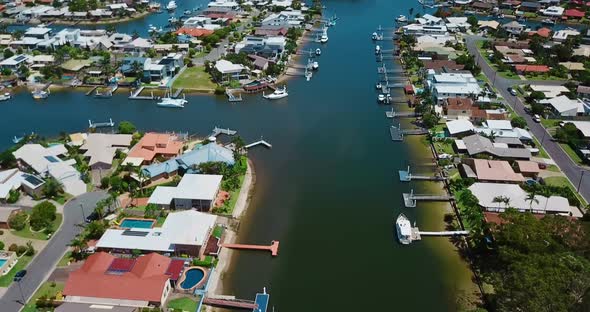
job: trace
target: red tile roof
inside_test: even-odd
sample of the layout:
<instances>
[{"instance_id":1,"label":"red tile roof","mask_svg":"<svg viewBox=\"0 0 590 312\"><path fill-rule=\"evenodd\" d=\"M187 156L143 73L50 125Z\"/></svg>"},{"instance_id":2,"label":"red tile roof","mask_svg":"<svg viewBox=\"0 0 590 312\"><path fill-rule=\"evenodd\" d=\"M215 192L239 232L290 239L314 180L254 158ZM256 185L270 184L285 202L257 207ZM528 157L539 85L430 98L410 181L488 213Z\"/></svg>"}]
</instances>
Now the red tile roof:
<instances>
[{"instance_id":1,"label":"red tile roof","mask_svg":"<svg viewBox=\"0 0 590 312\"><path fill-rule=\"evenodd\" d=\"M179 277L184 268L184 260L183 260L176 259L172 260L166 272L167 275L169 275L171 280L177 280Z\"/></svg>"},{"instance_id":2,"label":"red tile roof","mask_svg":"<svg viewBox=\"0 0 590 312\"><path fill-rule=\"evenodd\" d=\"M213 34L214 31L212 30L203 29L199 28L190 28L182 27L176 31L176 34L183 34L188 35L194 37L200 37L207 36Z\"/></svg>"},{"instance_id":3,"label":"red tile roof","mask_svg":"<svg viewBox=\"0 0 590 312\"><path fill-rule=\"evenodd\" d=\"M531 72L542 73L549 72L549 67L545 65L516 65L515 67L516 71L523 72Z\"/></svg>"},{"instance_id":4,"label":"red tile roof","mask_svg":"<svg viewBox=\"0 0 590 312\"><path fill-rule=\"evenodd\" d=\"M565 10L563 15L567 17L581 18L585 16L585 12L575 9L569 9Z\"/></svg>"},{"instance_id":5,"label":"red tile roof","mask_svg":"<svg viewBox=\"0 0 590 312\"><path fill-rule=\"evenodd\" d=\"M132 268L127 272L115 274L108 271L110 266L115 262L117 258L105 252L100 252L90 256L81 268L71 273L65 285L63 293L66 296L75 296L129 300L135 300L155 302L160 302L165 287L170 277L166 273L172 260L167 257L154 253L137 258Z\"/></svg>"},{"instance_id":6,"label":"red tile roof","mask_svg":"<svg viewBox=\"0 0 590 312\"><path fill-rule=\"evenodd\" d=\"M532 36L536 34L542 37L547 38L549 37L552 30L548 28L544 27L537 30L538 31L533 31L529 32L529 35Z\"/></svg>"},{"instance_id":7,"label":"red tile roof","mask_svg":"<svg viewBox=\"0 0 590 312\"><path fill-rule=\"evenodd\" d=\"M182 149L183 143L179 141L177 141L174 135L150 132L145 134L142 138L131 150L128 155L130 157L135 157L142 158L147 161L151 161L158 155L164 155L169 157L178 155Z\"/></svg>"}]
</instances>

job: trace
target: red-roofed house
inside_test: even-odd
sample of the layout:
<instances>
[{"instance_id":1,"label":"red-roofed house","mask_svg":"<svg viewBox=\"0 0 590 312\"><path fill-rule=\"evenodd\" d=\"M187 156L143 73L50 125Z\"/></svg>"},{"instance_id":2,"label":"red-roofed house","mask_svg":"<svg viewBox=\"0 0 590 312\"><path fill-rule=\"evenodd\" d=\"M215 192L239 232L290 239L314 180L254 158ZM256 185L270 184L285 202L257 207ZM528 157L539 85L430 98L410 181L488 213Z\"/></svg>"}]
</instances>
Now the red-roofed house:
<instances>
[{"instance_id":1,"label":"red-roofed house","mask_svg":"<svg viewBox=\"0 0 590 312\"><path fill-rule=\"evenodd\" d=\"M577 19L585 17L585 12L581 11L577 9L567 9L566 11L565 9L563 16L569 18L573 18Z\"/></svg>"},{"instance_id":2,"label":"red-roofed house","mask_svg":"<svg viewBox=\"0 0 590 312\"><path fill-rule=\"evenodd\" d=\"M525 73L546 73L550 71L549 67L545 65L516 65L515 68L516 72L520 74Z\"/></svg>"},{"instance_id":3,"label":"red-roofed house","mask_svg":"<svg viewBox=\"0 0 590 312\"><path fill-rule=\"evenodd\" d=\"M528 33L530 35L528 36L538 35L545 38L549 38L552 30L548 28L544 27L542 28L541 28L536 31L532 31Z\"/></svg>"},{"instance_id":4,"label":"red-roofed house","mask_svg":"<svg viewBox=\"0 0 590 312\"><path fill-rule=\"evenodd\" d=\"M176 32L177 35L183 34L194 37L204 37L213 34L213 30L204 29L200 28L194 28L180 27Z\"/></svg>"},{"instance_id":5,"label":"red-roofed house","mask_svg":"<svg viewBox=\"0 0 590 312\"><path fill-rule=\"evenodd\" d=\"M99 252L90 256L80 269L71 273L65 285L63 293L65 297L64 301L91 304L104 304L137 307L160 306L165 302L172 289L171 280L176 280L180 274L175 265L173 270L169 270L173 260L167 257L154 253L134 259L121 259L104 252Z\"/></svg>"},{"instance_id":6,"label":"red-roofed house","mask_svg":"<svg viewBox=\"0 0 590 312\"><path fill-rule=\"evenodd\" d=\"M154 158L160 156L167 159L179 155L182 149L183 143L177 139L175 135L150 132L144 135L141 139L129 152L128 157L139 158L143 158L143 163L148 164L152 162Z\"/></svg>"}]
</instances>

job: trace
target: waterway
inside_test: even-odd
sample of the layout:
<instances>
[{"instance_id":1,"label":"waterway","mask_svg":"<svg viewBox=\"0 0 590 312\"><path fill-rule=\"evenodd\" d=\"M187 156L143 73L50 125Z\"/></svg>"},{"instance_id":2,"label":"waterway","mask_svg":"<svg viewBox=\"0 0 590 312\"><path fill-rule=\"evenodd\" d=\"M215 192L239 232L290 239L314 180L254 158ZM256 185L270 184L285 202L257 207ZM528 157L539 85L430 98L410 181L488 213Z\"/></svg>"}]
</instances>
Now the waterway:
<instances>
[{"instance_id":1,"label":"waterway","mask_svg":"<svg viewBox=\"0 0 590 312\"><path fill-rule=\"evenodd\" d=\"M420 147L418 138L400 144L390 140L385 112L388 108L377 105L374 86L377 76L373 47L369 37L378 25L391 26L395 17L418 5L412 1L368 0L324 1L329 15L337 13L339 23L329 31L329 43L323 46L319 72L308 82L301 78L291 79L288 84L290 96L284 100L269 102L259 96L247 96L242 103L227 103L224 97L190 96L188 105L182 110L159 109L151 101L129 101L123 93L108 100L99 100L74 92L54 92L47 100L34 102L28 93L19 93L13 100L0 103L0 113L4 118L0 131L0 147L8 147L13 136L33 131L46 136L82 130L89 121L129 120L143 130L185 131L205 135L216 125L237 129L248 143L262 136L274 146L271 150L256 148L249 153L256 166L257 182L250 208L240 226L238 242L264 244L276 239L281 241L279 256L273 259L266 253L236 252L233 268L225 277L226 293L249 299L265 285L271 294L271 304L278 311L457 311L457 297L472 291L471 274L447 240L438 238L427 238L410 246L398 245L394 232L394 220L401 211L425 230L441 230L445 205L421 205L413 209L403 208L401 192L425 186L418 183L403 184L398 181L397 170L411 164L427 162L430 156L428 151Z\"/></svg>"}]
</instances>

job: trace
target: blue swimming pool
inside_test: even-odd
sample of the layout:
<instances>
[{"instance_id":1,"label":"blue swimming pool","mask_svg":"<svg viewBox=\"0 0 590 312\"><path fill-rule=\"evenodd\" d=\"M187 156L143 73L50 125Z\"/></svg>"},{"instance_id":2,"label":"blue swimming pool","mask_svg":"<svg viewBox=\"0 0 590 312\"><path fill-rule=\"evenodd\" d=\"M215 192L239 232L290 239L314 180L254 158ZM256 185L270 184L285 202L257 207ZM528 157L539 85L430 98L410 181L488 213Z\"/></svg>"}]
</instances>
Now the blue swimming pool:
<instances>
[{"instance_id":1,"label":"blue swimming pool","mask_svg":"<svg viewBox=\"0 0 590 312\"><path fill-rule=\"evenodd\" d=\"M205 274L203 270L198 268L190 268L192 269L188 269L185 273L185 277L184 281L179 286L183 289L190 289L197 285L204 277Z\"/></svg>"},{"instance_id":2,"label":"blue swimming pool","mask_svg":"<svg viewBox=\"0 0 590 312\"><path fill-rule=\"evenodd\" d=\"M0 268L4 266L4 264L9 260L5 259L0 259Z\"/></svg>"},{"instance_id":3,"label":"blue swimming pool","mask_svg":"<svg viewBox=\"0 0 590 312\"><path fill-rule=\"evenodd\" d=\"M144 228L148 229L153 227L154 223L154 220L144 219L123 219L120 225L121 228Z\"/></svg>"}]
</instances>

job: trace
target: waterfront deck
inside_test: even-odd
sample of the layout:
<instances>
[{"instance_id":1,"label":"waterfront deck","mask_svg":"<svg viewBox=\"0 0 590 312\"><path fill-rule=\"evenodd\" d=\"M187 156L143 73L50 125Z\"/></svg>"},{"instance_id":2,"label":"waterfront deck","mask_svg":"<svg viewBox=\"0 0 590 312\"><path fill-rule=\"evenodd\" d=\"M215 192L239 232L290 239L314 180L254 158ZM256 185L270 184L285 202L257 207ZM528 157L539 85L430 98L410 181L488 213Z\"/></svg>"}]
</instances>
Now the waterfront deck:
<instances>
[{"instance_id":1,"label":"waterfront deck","mask_svg":"<svg viewBox=\"0 0 590 312\"><path fill-rule=\"evenodd\" d=\"M448 231L432 232L418 231L419 235L424 236L465 236L469 234L469 231L465 230L465 231L458 230L460 231Z\"/></svg>"},{"instance_id":2,"label":"waterfront deck","mask_svg":"<svg viewBox=\"0 0 590 312\"><path fill-rule=\"evenodd\" d=\"M130 95L128 98L128 99L133 100L157 100L158 98L153 95L153 92L150 93L150 96L141 96L140 94L144 91L145 87L143 86L134 91L130 91Z\"/></svg>"},{"instance_id":3,"label":"waterfront deck","mask_svg":"<svg viewBox=\"0 0 590 312\"><path fill-rule=\"evenodd\" d=\"M259 245L237 244L221 244L221 248L222 247L233 249L252 250L259 250L270 251L273 257L274 256L278 256L279 242L280 241L273 241L272 240L271 245Z\"/></svg>"},{"instance_id":4,"label":"waterfront deck","mask_svg":"<svg viewBox=\"0 0 590 312\"><path fill-rule=\"evenodd\" d=\"M272 148L272 145L266 141L261 139L261 140L251 143L245 146L246 150L247 149L260 145L264 146L268 148Z\"/></svg>"},{"instance_id":5,"label":"waterfront deck","mask_svg":"<svg viewBox=\"0 0 590 312\"><path fill-rule=\"evenodd\" d=\"M417 117L421 116L421 114L413 112L397 112L392 109L391 111L387 111L386 113L386 117L389 118L396 118L413 117Z\"/></svg>"},{"instance_id":6,"label":"waterfront deck","mask_svg":"<svg viewBox=\"0 0 590 312\"><path fill-rule=\"evenodd\" d=\"M409 182L413 180L437 181L442 181L446 179L446 178L436 175L432 176L420 175L415 175L411 173L409 165L407 169L408 170L400 170L398 171L399 175L399 178L401 182Z\"/></svg>"},{"instance_id":7,"label":"waterfront deck","mask_svg":"<svg viewBox=\"0 0 590 312\"><path fill-rule=\"evenodd\" d=\"M220 135L220 134L224 134L230 136L237 134L237 130L232 130L228 128L226 129L220 128L217 126L215 126L211 134L207 137L216 137Z\"/></svg>"},{"instance_id":8,"label":"waterfront deck","mask_svg":"<svg viewBox=\"0 0 590 312\"><path fill-rule=\"evenodd\" d=\"M259 307L255 302L248 300L224 298L213 298L207 297L203 300L203 304L219 307L225 308L240 309L251 310L255 311Z\"/></svg>"},{"instance_id":9,"label":"waterfront deck","mask_svg":"<svg viewBox=\"0 0 590 312\"><path fill-rule=\"evenodd\" d=\"M405 207L408 208L415 208L417 203L417 201L454 201L454 197L453 196L445 195L440 195L418 194L414 194L413 189L412 189L410 193L404 193L402 194L404 202Z\"/></svg>"},{"instance_id":10,"label":"waterfront deck","mask_svg":"<svg viewBox=\"0 0 590 312\"><path fill-rule=\"evenodd\" d=\"M242 101L242 97L240 93L237 94L239 95L234 95L233 91L229 89L226 89L226 93L229 102L238 102Z\"/></svg>"},{"instance_id":11,"label":"waterfront deck","mask_svg":"<svg viewBox=\"0 0 590 312\"><path fill-rule=\"evenodd\" d=\"M108 122L96 122L94 123L90 120L88 120L90 130L91 129L93 129L105 127L114 127L114 123L110 117Z\"/></svg>"}]
</instances>

